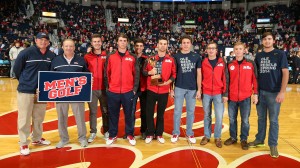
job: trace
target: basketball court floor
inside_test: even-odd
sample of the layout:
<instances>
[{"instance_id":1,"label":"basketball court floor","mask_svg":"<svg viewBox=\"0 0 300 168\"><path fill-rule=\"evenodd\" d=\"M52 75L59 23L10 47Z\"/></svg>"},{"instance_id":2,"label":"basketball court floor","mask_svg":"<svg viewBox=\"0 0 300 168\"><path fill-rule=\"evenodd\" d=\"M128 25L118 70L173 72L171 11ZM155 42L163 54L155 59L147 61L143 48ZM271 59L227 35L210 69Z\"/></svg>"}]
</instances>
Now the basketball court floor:
<instances>
[{"instance_id":1,"label":"basketball court floor","mask_svg":"<svg viewBox=\"0 0 300 168\"><path fill-rule=\"evenodd\" d=\"M16 88L19 81L6 78L0 78L0 168L26 168L49 167L72 168L76 167L80 168L119 167L143 167L155 168L159 167L210 168L218 167L223 168L232 168L236 167L245 168L275 168L279 167L290 168L300 168L300 85L288 85L284 103L282 105L279 120L280 129L279 133L278 148L280 157L276 159L269 156L269 146L254 148L249 148L249 150L242 150L239 142L231 146L216 147L213 138L206 146L201 146L199 143L204 134L203 124L203 111L201 102L197 102L195 113L194 133L197 140L197 144L189 144L185 137L185 108L183 112L181 127L181 139L175 144L170 142L173 126L173 116L174 106L170 98L165 114L165 128L164 137L166 141L164 145L155 140L149 144L145 144L144 140L140 140L139 131L140 122L139 115L139 107L137 107L135 133L137 141L136 146L131 146L128 141L121 138L124 134L124 117L122 114L120 119L118 139L115 144L109 146L105 145L105 141L101 132L97 132L97 139L86 148L81 148L77 138L77 130L73 114L69 111L69 126L70 144L61 149L56 149L55 146L59 139L57 127L57 114L54 103L48 103L46 115L44 123L44 132L43 137L51 141L51 145L47 146L36 146L30 145L31 154L28 156L21 156L19 152L17 129L17 109ZM256 107L252 106L250 118L250 132L248 141L254 140L257 129L257 120ZM223 143L229 136L229 122L226 105L223 121L222 137ZM86 118L87 132L89 132L88 109L86 104ZM98 117L98 130L101 130L101 116L99 112Z\"/></svg>"}]
</instances>

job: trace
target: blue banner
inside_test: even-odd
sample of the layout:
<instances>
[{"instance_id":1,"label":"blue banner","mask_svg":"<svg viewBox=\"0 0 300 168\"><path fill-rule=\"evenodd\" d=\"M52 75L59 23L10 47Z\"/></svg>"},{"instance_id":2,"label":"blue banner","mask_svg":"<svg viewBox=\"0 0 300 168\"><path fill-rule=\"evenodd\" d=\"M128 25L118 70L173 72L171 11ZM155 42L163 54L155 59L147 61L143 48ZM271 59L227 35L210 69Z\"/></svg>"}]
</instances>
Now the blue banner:
<instances>
[{"instance_id":1,"label":"blue banner","mask_svg":"<svg viewBox=\"0 0 300 168\"><path fill-rule=\"evenodd\" d=\"M39 91L38 102L91 102L92 92L92 87L91 82L92 78L92 74L88 72L62 72L44 71L40 71L38 75L38 89Z\"/></svg>"}]
</instances>

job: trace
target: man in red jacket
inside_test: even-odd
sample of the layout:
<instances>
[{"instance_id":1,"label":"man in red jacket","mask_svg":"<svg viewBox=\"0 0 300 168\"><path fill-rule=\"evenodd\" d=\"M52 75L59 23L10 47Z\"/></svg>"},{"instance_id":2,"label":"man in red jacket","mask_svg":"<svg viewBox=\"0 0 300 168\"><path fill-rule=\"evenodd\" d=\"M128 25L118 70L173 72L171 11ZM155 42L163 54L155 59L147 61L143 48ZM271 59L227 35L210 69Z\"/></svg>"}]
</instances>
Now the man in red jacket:
<instances>
[{"instance_id":1,"label":"man in red jacket","mask_svg":"<svg viewBox=\"0 0 300 168\"><path fill-rule=\"evenodd\" d=\"M253 93L253 98L252 102L256 105L258 101L257 90L257 69L254 61L244 58L245 48L244 43L238 42L234 46L234 53L236 59L228 62L228 70L230 78L229 81L229 95L228 110L230 125L230 138L223 143L226 145L231 145L237 142L237 122L238 108L240 108L241 124L241 132L240 136L241 146L243 150L248 150L248 145L247 140L249 133L250 126L249 123L249 119L251 107L251 96Z\"/></svg>"},{"instance_id":2,"label":"man in red jacket","mask_svg":"<svg viewBox=\"0 0 300 168\"><path fill-rule=\"evenodd\" d=\"M117 138L120 110L121 104L124 110L125 118L125 132L129 141L130 145L135 145L136 141L134 137L134 132L132 111L133 101L134 96L138 89L140 72L139 68L139 64L135 55L131 54L127 49L128 39L127 35L120 33L117 38L117 43L118 47L117 50L109 54L107 57L105 65L105 76L107 92L108 101L109 121L109 137L106 141L106 144L109 145L113 143Z\"/></svg>"},{"instance_id":3,"label":"man in red jacket","mask_svg":"<svg viewBox=\"0 0 300 168\"><path fill-rule=\"evenodd\" d=\"M92 72L93 77L92 100L89 104L88 102L90 112L89 116L90 126L90 136L88 140L89 143L93 142L96 137L97 129L97 120L98 104L98 100L100 103L100 107L102 115L103 132L106 139L107 137L108 139L108 118L107 101L107 97L104 82L104 65L106 58L106 51L102 51L101 48L102 46L101 35L97 34L93 34L91 39L92 51L91 51L84 56L84 58L87 64L87 66L90 72Z\"/></svg>"},{"instance_id":4,"label":"man in red jacket","mask_svg":"<svg viewBox=\"0 0 300 168\"><path fill-rule=\"evenodd\" d=\"M143 75L148 76L147 83L147 108L146 112L147 128L147 136L145 140L146 143L150 143L155 135L158 141L163 144L165 141L162 135L164 130L164 114L168 100L168 97L170 89L170 84L175 81L176 75L176 67L174 58L167 54L168 40L164 37L160 37L157 44L158 54L150 58L156 61L155 66L149 62L150 57L145 64L143 70ZM161 76L160 83L157 85L151 85L151 76L158 74ZM153 120L154 112L154 108L157 101L157 111L156 128L154 125L154 118Z\"/></svg>"},{"instance_id":5,"label":"man in red jacket","mask_svg":"<svg viewBox=\"0 0 300 168\"><path fill-rule=\"evenodd\" d=\"M217 147L221 148L222 146L221 136L222 126L222 122L224 110L224 104L228 99L228 75L226 63L223 58L217 56L217 43L211 42L207 45L206 50L208 57L203 60L202 65L202 86L203 100L202 98L204 113L204 136L199 144L206 145L210 141L211 133L211 126L212 118L211 120L212 106L212 102L214 105L214 109L216 121L215 120L214 135L215 143Z\"/></svg>"}]
</instances>

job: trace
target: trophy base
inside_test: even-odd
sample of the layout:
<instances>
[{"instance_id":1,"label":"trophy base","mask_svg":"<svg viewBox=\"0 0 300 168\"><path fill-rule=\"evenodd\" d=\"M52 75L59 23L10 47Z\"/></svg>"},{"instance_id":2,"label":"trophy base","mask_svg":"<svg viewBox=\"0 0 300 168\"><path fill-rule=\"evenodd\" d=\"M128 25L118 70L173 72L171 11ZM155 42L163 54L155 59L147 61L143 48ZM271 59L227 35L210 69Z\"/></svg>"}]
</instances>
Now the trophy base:
<instances>
[{"instance_id":1,"label":"trophy base","mask_svg":"<svg viewBox=\"0 0 300 168\"><path fill-rule=\"evenodd\" d=\"M161 80L161 75L154 75L152 76L151 77L151 84L152 86L156 86L163 83L162 78Z\"/></svg>"}]
</instances>

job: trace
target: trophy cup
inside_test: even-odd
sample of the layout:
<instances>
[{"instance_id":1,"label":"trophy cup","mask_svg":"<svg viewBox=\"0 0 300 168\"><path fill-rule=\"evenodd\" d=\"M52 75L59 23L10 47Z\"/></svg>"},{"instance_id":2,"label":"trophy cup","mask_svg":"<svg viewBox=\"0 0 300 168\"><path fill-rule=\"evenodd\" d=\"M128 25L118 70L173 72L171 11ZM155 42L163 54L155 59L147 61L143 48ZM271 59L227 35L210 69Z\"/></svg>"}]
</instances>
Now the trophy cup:
<instances>
[{"instance_id":1,"label":"trophy cup","mask_svg":"<svg viewBox=\"0 0 300 168\"><path fill-rule=\"evenodd\" d=\"M161 75L159 74L154 74L156 75L152 75L151 78L151 85L157 86L158 85L163 83L162 78L161 80ZM157 61L156 61L154 57L150 58L148 58L148 61L153 68L155 68L156 64Z\"/></svg>"}]
</instances>

